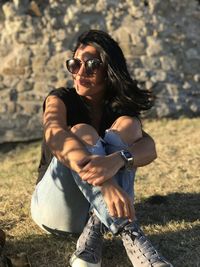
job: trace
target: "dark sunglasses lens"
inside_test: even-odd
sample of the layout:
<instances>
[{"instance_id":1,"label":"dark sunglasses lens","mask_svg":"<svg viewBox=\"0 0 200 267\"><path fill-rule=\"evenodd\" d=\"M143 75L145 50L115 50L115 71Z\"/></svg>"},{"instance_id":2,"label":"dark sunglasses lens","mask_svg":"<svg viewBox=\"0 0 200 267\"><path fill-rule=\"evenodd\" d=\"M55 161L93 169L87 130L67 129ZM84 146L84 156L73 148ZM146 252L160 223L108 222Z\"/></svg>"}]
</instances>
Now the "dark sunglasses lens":
<instances>
[{"instance_id":1,"label":"dark sunglasses lens","mask_svg":"<svg viewBox=\"0 0 200 267\"><path fill-rule=\"evenodd\" d=\"M67 68L70 73L74 74L78 73L78 72L80 68L81 63L77 60L75 59L70 59L66 61L66 64Z\"/></svg>"},{"instance_id":2,"label":"dark sunglasses lens","mask_svg":"<svg viewBox=\"0 0 200 267\"><path fill-rule=\"evenodd\" d=\"M101 64L101 61L98 59L90 59L92 60L88 60L85 62L86 72L89 76L90 75L96 73L96 72L99 68Z\"/></svg>"}]
</instances>

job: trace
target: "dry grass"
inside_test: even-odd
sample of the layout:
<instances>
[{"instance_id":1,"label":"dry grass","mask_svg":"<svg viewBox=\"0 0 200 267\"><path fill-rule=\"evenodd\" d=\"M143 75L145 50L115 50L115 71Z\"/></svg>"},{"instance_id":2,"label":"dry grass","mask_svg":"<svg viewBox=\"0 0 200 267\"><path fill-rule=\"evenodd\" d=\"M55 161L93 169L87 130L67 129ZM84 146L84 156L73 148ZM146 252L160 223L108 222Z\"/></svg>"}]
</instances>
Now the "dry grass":
<instances>
[{"instance_id":1,"label":"dry grass","mask_svg":"<svg viewBox=\"0 0 200 267\"><path fill-rule=\"evenodd\" d=\"M145 121L144 126L145 130L153 136L157 143L158 159L153 163L145 167L138 170L135 186L136 198L136 209L141 226L153 242L166 257L170 259L176 267L200 267L200 181L199 177L200 163L200 118L195 119L166 120L156 121ZM34 186L37 174L36 172L40 153L39 143L24 144L16 147L9 151L0 154L1 163L0 168L0 228L6 231L7 239L6 250L7 254L11 254L19 252L27 252L33 267L43 266L56 267L68 266L67 262L75 247L76 238L70 235L64 239L60 239L45 234L31 221L29 209L31 196ZM103 267L123 267L131 266L127 258L121 243L118 239L106 236L104 247L104 254ZM164 196L155 198L156 195Z\"/></svg>"}]
</instances>

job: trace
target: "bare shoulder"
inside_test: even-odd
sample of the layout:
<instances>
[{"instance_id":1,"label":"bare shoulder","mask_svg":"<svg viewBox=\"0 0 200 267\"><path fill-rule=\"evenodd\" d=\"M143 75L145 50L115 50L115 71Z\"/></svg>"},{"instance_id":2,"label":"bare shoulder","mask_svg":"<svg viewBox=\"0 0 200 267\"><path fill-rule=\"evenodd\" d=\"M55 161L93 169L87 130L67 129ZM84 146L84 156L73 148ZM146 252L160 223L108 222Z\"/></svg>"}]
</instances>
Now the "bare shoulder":
<instances>
[{"instance_id":1,"label":"bare shoulder","mask_svg":"<svg viewBox=\"0 0 200 267\"><path fill-rule=\"evenodd\" d=\"M46 98L45 105L45 112L46 110L46 109L61 108L65 108L65 105L63 101L58 97L54 95L50 95Z\"/></svg>"},{"instance_id":2,"label":"bare shoulder","mask_svg":"<svg viewBox=\"0 0 200 267\"><path fill-rule=\"evenodd\" d=\"M56 124L62 126L66 127L66 121L67 111L66 107L64 103L59 97L52 95L51 95L47 97L45 103L45 108L43 116L43 122L44 126Z\"/></svg>"}]
</instances>

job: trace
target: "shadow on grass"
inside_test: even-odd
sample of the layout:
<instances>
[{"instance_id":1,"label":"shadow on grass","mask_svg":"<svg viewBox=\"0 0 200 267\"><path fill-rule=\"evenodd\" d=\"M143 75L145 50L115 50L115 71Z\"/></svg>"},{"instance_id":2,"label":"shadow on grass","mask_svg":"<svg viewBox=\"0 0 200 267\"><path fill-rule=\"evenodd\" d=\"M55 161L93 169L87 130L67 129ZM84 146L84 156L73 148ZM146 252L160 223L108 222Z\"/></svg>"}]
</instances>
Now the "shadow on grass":
<instances>
[{"instance_id":1,"label":"shadow on grass","mask_svg":"<svg viewBox=\"0 0 200 267\"><path fill-rule=\"evenodd\" d=\"M15 142L9 142L1 144L0 145L0 156L2 153L2 155L10 152L14 152L12 151L18 149L20 150L23 149L27 147L27 145L35 145L37 146L40 141L41 143L41 139L38 138L38 139L18 142L17 141Z\"/></svg>"},{"instance_id":2,"label":"shadow on grass","mask_svg":"<svg viewBox=\"0 0 200 267\"><path fill-rule=\"evenodd\" d=\"M155 196L137 203L136 206L138 218L142 226L157 224L158 225L163 226L172 221L177 223L177 229L183 220L184 221L190 223L197 221L200 218L199 213L200 194L191 194L173 193L175 194L170 194L163 198ZM14 254L24 252L28 255L33 267L43 266L54 267L63 267L69 266L68 264L70 257L75 249L77 237L69 234L66 237L60 238L45 234L43 235L33 235L23 239L15 240L10 237L6 245L5 252L8 254ZM200 267L200 258L199 254L200 248L200 227L198 225L177 231L175 226L170 232L165 232L149 235L149 237L155 247L159 248L159 251L174 264L174 267ZM102 267L130 267L132 266L127 257L121 241L117 236L109 239L104 240L103 258Z\"/></svg>"},{"instance_id":3,"label":"shadow on grass","mask_svg":"<svg viewBox=\"0 0 200 267\"><path fill-rule=\"evenodd\" d=\"M173 193L166 196L152 196L149 198L143 200L138 203L136 203L135 207L138 219L141 225L157 224L164 225L171 221L178 221L193 222L200 219L200 194L190 193Z\"/></svg>"}]
</instances>

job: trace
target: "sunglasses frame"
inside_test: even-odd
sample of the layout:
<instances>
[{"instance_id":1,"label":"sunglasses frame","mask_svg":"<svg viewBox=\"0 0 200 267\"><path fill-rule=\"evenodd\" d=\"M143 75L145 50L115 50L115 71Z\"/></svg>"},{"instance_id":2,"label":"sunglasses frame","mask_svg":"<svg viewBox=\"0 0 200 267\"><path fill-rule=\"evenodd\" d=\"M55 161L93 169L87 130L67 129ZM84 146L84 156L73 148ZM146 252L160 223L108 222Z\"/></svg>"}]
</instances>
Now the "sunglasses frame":
<instances>
[{"instance_id":1,"label":"sunglasses frame","mask_svg":"<svg viewBox=\"0 0 200 267\"><path fill-rule=\"evenodd\" d=\"M68 71L72 74L77 74L79 71L83 63L84 65L85 71L88 76L95 74L100 67L103 63L99 58L92 58L85 61L81 61L81 60L76 58L72 58L67 60L66 61L66 67ZM73 60L79 64L79 68L78 68L77 72L74 72L70 71L69 62ZM92 62L91 63L91 67L88 67L87 65L90 61L95 61L99 63L99 66L93 70L92 69Z\"/></svg>"}]
</instances>

